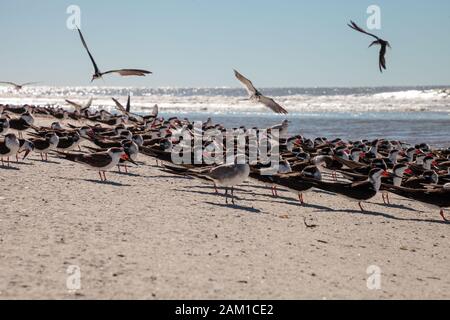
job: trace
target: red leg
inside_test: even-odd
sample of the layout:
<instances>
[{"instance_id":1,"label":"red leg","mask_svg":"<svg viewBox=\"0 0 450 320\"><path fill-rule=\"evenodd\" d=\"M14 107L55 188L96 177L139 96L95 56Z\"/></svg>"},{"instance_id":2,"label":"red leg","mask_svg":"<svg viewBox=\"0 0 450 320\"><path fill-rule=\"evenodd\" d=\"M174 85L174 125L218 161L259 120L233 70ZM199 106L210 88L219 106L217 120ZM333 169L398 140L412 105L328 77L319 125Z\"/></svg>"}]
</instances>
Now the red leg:
<instances>
[{"instance_id":1,"label":"red leg","mask_svg":"<svg viewBox=\"0 0 450 320\"><path fill-rule=\"evenodd\" d=\"M104 181L107 181L106 174L104 170L103 173Z\"/></svg>"},{"instance_id":2,"label":"red leg","mask_svg":"<svg viewBox=\"0 0 450 320\"><path fill-rule=\"evenodd\" d=\"M278 197L277 188L277 186L275 185L273 186L274 192L275 197Z\"/></svg>"},{"instance_id":3,"label":"red leg","mask_svg":"<svg viewBox=\"0 0 450 320\"><path fill-rule=\"evenodd\" d=\"M218 194L219 193L217 187L216 183L214 183L214 185L215 193Z\"/></svg>"},{"instance_id":4,"label":"red leg","mask_svg":"<svg viewBox=\"0 0 450 320\"><path fill-rule=\"evenodd\" d=\"M8 167L10 167L10 159L8 156L7 159Z\"/></svg>"},{"instance_id":5,"label":"red leg","mask_svg":"<svg viewBox=\"0 0 450 320\"><path fill-rule=\"evenodd\" d=\"M128 172L127 165L124 165L125 171L127 174Z\"/></svg>"},{"instance_id":6,"label":"red leg","mask_svg":"<svg viewBox=\"0 0 450 320\"><path fill-rule=\"evenodd\" d=\"M448 222L449 220L445 218L444 213L444 209L441 209L440 212L440 214L444 221Z\"/></svg>"},{"instance_id":7,"label":"red leg","mask_svg":"<svg viewBox=\"0 0 450 320\"><path fill-rule=\"evenodd\" d=\"M119 173L120 171L121 173L121 170L120 165L117 165Z\"/></svg>"},{"instance_id":8,"label":"red leg","mask_svg":"<svg viewBox=\"0 0 450 320\"><path fill-rule=\"evenodd\" d=\"M299 200L302 205L304 204L303 195L304 194L300 193L298 195Z\"/></svg>"},{"instance_id":9,"label":"red leg","mask_svg":"<svg viewBox=\"0 0 450 320\"><path fill-rule=\"evenodd\" d=\"M44 161L43 155L44 154L40 153L41 161Z\"/></svg>"},{"instance_id":10,"label":"red leg","mask_svg":"<svg viewBox=\"0 0 450 320\"><path fill-rule=\"evenodd\" d=\"M103 180L103 178L101 172L99 170L99 175L102 182Z\"/></svg>"},{"instance_id":11,"label":"red leg","mask_svg":"<svg viewBox=\"0 0 450 320\"><path fill-rule=\"evenodd\" d=\"M386 193L386 197L388 205L392 204L390 202L389 196L389 193Z\"/></svg>"}]
</instances>

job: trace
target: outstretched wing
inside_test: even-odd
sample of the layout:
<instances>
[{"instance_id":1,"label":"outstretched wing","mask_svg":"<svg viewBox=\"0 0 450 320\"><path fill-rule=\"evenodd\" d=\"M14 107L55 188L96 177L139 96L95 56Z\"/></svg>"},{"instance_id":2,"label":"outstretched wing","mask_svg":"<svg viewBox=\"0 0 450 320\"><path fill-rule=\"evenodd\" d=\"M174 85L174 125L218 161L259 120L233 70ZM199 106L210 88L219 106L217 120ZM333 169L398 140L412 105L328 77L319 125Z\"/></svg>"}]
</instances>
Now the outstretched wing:
<instances>
[{"instance_id":1,"label":"outstretched wing","mask_svg":"<svg viewBox=\"0 0 450 320\"><path fill-rule=\"evenodd\" d=\"M77 103L67 99L65 99L66 102L74 107L77 111L81 111L82 107L81 105Z\"/></svg>"},{"instance_id":2,"label":"outstretched wing","mask_svg":"<svg viewBox=\"0 0 450 320\"><path fill-rule=\"evenodd\" d=\"M386 50L386 45L382 45L380 49L379 58L379 64L380 72L383 72L383 69L386 70L386 62L385 58Z\"/></svg>"},{"instance_id":3,"label":"outstretched wing","mask_svg":"<svg viewBox=\"0 0 450 320\"><path fill-rule=\"evenodd\" d=\"M82 109L81 111L83 111L89 109L92 104L93 100L93 98L90 98L88 102L86 104Z\"/></svg>"},{"instance_id":4,"label":"outstretched wing","mask_svg":"<svg viewBox=\"0 0 450 320\"><path fill-rule=\"evenodd\" d=\"M131 102L130 93L128 96L126 108L126 112L129 113L131 110Z\"/></svg>"},{"instance_id":5,"label":"outstretched wing","mask_svg":"<svg viewBox=\"0 0 450 320\"><path fill-rule=\"evenodd\" d=\"M112 99L116 105L116 108L120 111L125 114L127 113L127 110L125 108L117 99L113 98Z\"/></svg>"},{"instance_id":6,"label":"outstretched wing","mask_svg":"<svg viewBox=\"0 0 450 320\"><path fill-rule=\"evenodd\" d=\"M83 45L87 52L94 67L94 71L96 75L97 74L101 72L100 71L92 55L89 50L87 45L81 32L79 28L77 28L79 35Z\"/></svg>"},{"instance_id":7,"label":"outstretched wing","mask_svg":"<svg viewBox=\"0 0 450 320\"><path fill-rule=\"evenodd\" d=\"M288 114L287 110L286 110L280 105L271 98L264 96L261 95L259 98L259 102L263 104L269 108L276 113L283 114Z\"/></svg>"},{"instance_id":8,"label":"outstretched wing","mask_svg":"<svg viewBox=\"0 0 450 320\"><path fill-rule=\"evenodd\" d=\"M122 76L144 76L147 74L152 74L152 72L146 70L136 69L121 69L117 70L112 70L102 73L104 76L104 74L117 73L121 75Z\"/></svg>"},{"instance_id":9,"label":"outstretched wing","mask_svg":"<svg viewBox=\"0 0 450 320\"><path fill-rule=\"evenodd\" d=\"M28 83L24 83L20 85L21 87L31 85L38 84L38 82L26 82Z\"/></svg>"},{"instance_id":10,"label":"outstretched wing","mask_svg":"<svg viewBox=\"0 0 450 320\"><path fill-rule=\"evenodd\" d=\"M349 27L357 31L370 36L375 38L375 39L379 40L381 39L377 36L366 31L357 25L355 22L351 21L350 20L350 24L348 24Z\"/></svg>"},{"instance_id":11,"label":"outstretched wing","mask_svg":"<svg viewBox=\"0 0 450 320\"><path fill-rule=\"evenodd\" d=\"M259 92L254 86L251 81L238 72L239 71L234 70L235 75L238 80L243 84L250 96L258 95L260 94Z\"/></svg>"},{"instance_id":12,"label":"outstretched wing","mask_svg":"<svg viewBox=\"0 0 450 320\"><path fill-rule=\"evenodd\" d=\"M20 85L18 85L12 82L8 82L0 81L0 84L6 84L11 85L16 87Z\"/></svg>"}]
</instances>

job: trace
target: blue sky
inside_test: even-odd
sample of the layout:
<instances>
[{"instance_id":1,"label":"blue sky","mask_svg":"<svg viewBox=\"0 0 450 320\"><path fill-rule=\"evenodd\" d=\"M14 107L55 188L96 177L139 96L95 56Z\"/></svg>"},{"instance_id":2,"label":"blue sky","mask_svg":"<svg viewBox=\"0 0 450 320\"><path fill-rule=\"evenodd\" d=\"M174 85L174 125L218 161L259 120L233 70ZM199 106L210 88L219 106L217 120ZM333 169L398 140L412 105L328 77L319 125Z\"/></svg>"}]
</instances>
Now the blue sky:
<instances>
[{"instance_id":1,"label":"blue sky","mask_svg":"<svg viewBox=\"0 0 450 320\"><path fill-rule=\"evenodd\" d=\"M99 66L103 71L113 68L131 67L151 69L155 74L145 78L121 78L110 75L97 85L143 86L155 87L164 86L238 86L231 69L236 68L253 80L254 84L261 87L302 86L361 86L450 84L450 0L419 1L391 0L302 1L230 0L225 1L209 0L92 1L82 0L1 0L0 5L0 30L2 45L0 49L0 80L39 81L49 85L90 85L92 67L75 31L67 30L66 23L68 5L75 4L81 8L82 31ZM367 49L372 39L349 29L346 24L351 18L365 27L367 7L373 3L381 7L382 29L375 32L391 42L393 49L387 53L388 71L382 75L377 70L378 48Z\"/></svg>"}]
</instances>

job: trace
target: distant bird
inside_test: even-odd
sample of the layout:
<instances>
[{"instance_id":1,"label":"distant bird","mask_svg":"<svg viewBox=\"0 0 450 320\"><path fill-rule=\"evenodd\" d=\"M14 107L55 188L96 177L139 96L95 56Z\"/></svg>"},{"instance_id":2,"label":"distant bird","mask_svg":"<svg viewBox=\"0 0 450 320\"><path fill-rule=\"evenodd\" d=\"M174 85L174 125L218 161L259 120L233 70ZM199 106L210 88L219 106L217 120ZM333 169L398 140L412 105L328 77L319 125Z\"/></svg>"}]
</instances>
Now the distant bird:
<instances>
[{"instance_id":1,"label":"distant bird","mask_svg":"<svg viewBox=\"0 0 450 320\"><path fill-rule=\"evenodd\" d=\"M36 82L30 82L21 84L17 84L12 82L8 82L0 81L0 84L7 84L13 86L15 90L19 91L25 86L36 84L38 83Z\"/></svg>"},{"instance_id":2,"label":"distant bird","mask_svg":"<svg viewBox=\"0 0 450 320\"><path fill-rule=\"evenodd\" d=\"M81 32L79 28L77 28L81 41L89 56L94 68L94 74L93 74L91 82L97 79L102 77L104 75L112 73L117 73L121 75L122 76L144 76L147 74L151 74L152 72L146 70L138 69L124 69L110 70L105 72L101 72L98 67L92 55L89 50L87 45Z\"/></svg>"},{"instance_id":3,"label":"distant bird","mask_svg":"<svg viewBox=\"0 0 450 320\"><path fill-rule=\"evenodd\" d=\"M363 29L358 26L355 22L352 21L347 25L351 28L357 31L365 34L375 38L376 40L371 43L369 47L369 48L373 46L374 45L380 45L379 60L379 66L380 72L383 72L383 69L386 70L386 62L385 58L386 50L387 47L391 48L390 44L389 42L384 40L373 34L367 32Z\"/></svg>"},{"instance_id":4,"label":"distant bird","mask_svg":"<svg viewBox=\"0 0 450 320\"><path fill-rule=\"evenodd\" d=\"M234 70L235 75L238 80L243 84L250 96L249 100L252 100L263 104L267 107L271 109L273 112L281 114L287 114L288 112L281 106L271 98L265 96L260 93L253 85L251 81L238 72L239 71Z\"/></svg>"},{"instance_id":5,"label":"distant bird","mask_svg":"<svg viewBox=\"0 0 450 320\"><path fill-rule=\"evenodd\" d=\"M68 104L72 105L79 114L80 114L88 110L92 104L93 100L93 98L92 98L83 106L80 104L67 99L65 100Z\"/></svg>"}]
</instances>

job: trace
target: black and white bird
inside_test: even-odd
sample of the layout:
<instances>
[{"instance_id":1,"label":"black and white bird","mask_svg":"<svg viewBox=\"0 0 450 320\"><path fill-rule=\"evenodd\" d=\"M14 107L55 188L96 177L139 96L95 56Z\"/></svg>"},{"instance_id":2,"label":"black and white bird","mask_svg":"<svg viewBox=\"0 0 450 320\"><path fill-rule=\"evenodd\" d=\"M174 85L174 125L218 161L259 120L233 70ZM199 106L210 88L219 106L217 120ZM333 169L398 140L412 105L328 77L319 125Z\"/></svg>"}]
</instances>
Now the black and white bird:
<instances>
[{"instance_id":1,"label":"black and white bird","mask_svg":"<svg viewBox=\"0 0 450 320\"><path fill-rule=\"evenodd\" d=\"M38 83L36 82L29 82L21 84L19 84L12 82L5 81L1 81L0 84L5 84L13 86L15 90L19 91L25 86L36 84Z\"/></svg>"},{"instance_id":2,"label":"black and white bird","mask_svg":"<svg viewBox=\"0 0 450 320\"><path fill-rule=\"evenodd\" d=\"M101 72L96 63L92 55L89 50L84 38L79 28L77 28L81 41L89 56L94 68L94 74L93 74L91 82L107 74L116 73L122 76L144 76L147 74L151 74L152 72L146 70L138 69L122 69L110 70L105 72Z\"/></svg>"},{"instance_id":3,"label":"black and white bird","mask_svg":"<svg viewBox=\"0 0 450 320\"><path fill-rule=\"evenodd\" d=\"M384 40L373 34L366 31L357 25L355 22L352 21L347 25L351 28L357 31L370 36L376 39L376 40L372 42L369 46L369 48L373 46L374 45L380 45L379 60L379 66L380 72L383 72L383 69L386 70L386 61L385 57L387 49L387 47L391 48L390 44L389 42Z\"/></svg>"},{"instance_id":4,"label":"black and white bird","mask_svg":"<svg viewBox=\"0 0 450 320\"><path fill-rule=\"evenodd\" d=\"M235 75L238 80L243 84L250 96L249 100L251 100L262 104L271 109L273 112L281 114L287 114L288 112L280 105L271 98L265 96L255 88L251 81L238 72L239 71L234 70Z\"/></svg>"}]
</instances>

